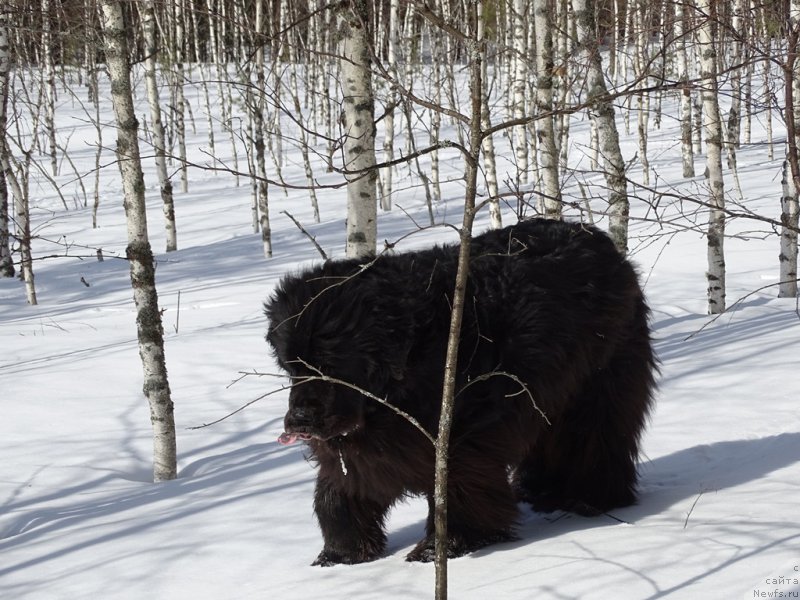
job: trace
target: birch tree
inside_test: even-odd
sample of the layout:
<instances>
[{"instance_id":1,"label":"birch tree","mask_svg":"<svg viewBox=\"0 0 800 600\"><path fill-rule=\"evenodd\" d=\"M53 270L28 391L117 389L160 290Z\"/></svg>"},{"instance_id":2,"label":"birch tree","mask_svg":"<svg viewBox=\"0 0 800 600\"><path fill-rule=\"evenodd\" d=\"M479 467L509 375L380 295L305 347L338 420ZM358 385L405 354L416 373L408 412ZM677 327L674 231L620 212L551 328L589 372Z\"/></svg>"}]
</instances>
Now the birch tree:
<instances>
[{"instance_id":1,"label":"birch tree","mask_svg":"<svg viewBox=\"0 0 800 600\"><path fill-rule=\"evenodd\" d=\"M484 169L487 191L489 198L490 226L493 230L502 228L502 215L498 196L499 192L495 148L492 134L483 137L482 146L482 151L484 159ZM481 125L483 130L488 130L492 126L490 113L489 96L487 81L488 77L487 72L487 60L481 60L481 67L482 104ZM477 28L477 38L485 42L485 21L482 17L483 13L483 0L478 0L476 9L479 17Z\"/></svg>"},{"instance_id":2,"label":"birch tree","mask_svg":"<svg viewBox=\"0 0 800 600\"><path fill-rule=\"evenodd\" d=\"M272 254L272 235L269 214L269 192L267 178L265 157L264 122L264 115L266 108L266 79L264 55L264 47L262 35L263 29L263 0L256 0L255 13L255 35L253 44L256 49L255 61L256 77L256 84L255 95L248 90L248 95L253 137L255 142L256 155L255 160L257 175L254 179L263 251L265 258L270 258Z\"/></svg>"},{"instance_id":3,"label":"birch tree","mask_svg":"<svg viewBox=\"0 0 800 600\"><path fill-rule=\"evenodd\" d=\"M153 0L145 0L143 8L143 26L145 50L145 80L150 111L152 136L155 155L156 169L158 176L165 220L166 240L166 252L177 250L177 237L172 182L167 172L165 142L165 135L162 117L156 72L156 57L158 53L156 42L156 26Z\"/></svg>"},{"instance_id":4,"label":"birch tree","mask_svg":"<svg viewBox=\"0 0 800 600\"><path fill-rule=\"evenodd\" d=\"M797 56L800 45L800 0L791 0L787 31L787 60L784 66L785 88L785 119L787 126L787 160L784 165L783 190L781 205L781 230L779 264L779 297L797 297L798 226L800 219L800 206L798 206L798 191L800 191L800 127L800 63Z\"/></svg>"},{"instance_id":5,"label":"birch tree","mask_svg":"<svg viewBox=\"0 0 800 600\"><path fill-rule=\"evenodd\" d=\"M697 5L700 12L700 23L698 29L698 42L700 53L700 58L703 113L703 129L706 145L706 178L709 193L708 204L709 212L707 236L707 297L709 314L718 314L724 312L726 307L725 262L724 257L725 209L724 186L722 168L723 129L718 100L717 61L716 42L712 29L713 17L716 13L716 0L698 0Z\"/></svg>"},{"instance_id":6,"label":"birch tree","mask_svg":"<svg viewBox=\"0 0 800 600\"><path fill-rule=\"evenodd\" d=\"M552 44L552 19L547 0L533 0L532 5L536 45L536 101L537 115L536 128L540 157L540 169L542 180L543 210L545 218L560 219L562 207L558 173L558 159L555 141L555 133L553 111L553 67Z\"/></svg>"},{"instance_id":7,"label":"birch tree","mask_svg":"<svg viewBox=\"0 0 800 600\"><path fill-rule=\"evenodd\" d=\"M15 271L10 246L9 196L6 175L7 156L9 151L7 143L7 115L10 67L11 62L8 29L8 17L5 4L0 7L0 168L0 210L0 277L14 277Z\"/></svg>"},{"instance_id":8,"label":"birch tree","mask_svg":"<svg viewBox=\"0 0 800 600\"><path fill-rule=\"evenodd\" d=\"M676 2L675 35L677 42L677 56L678 78L681 83L680 88L680 108L682 173L685 178L690 178L695 176L692 136L692 102L687 53L687 38L689 30L687 26L688 16L683 2Z\"/></svg>"},{"instance_id":9,"label":"birch tree","mask_svg":"<svg viewBox=\"0 0 800 600\"><path fill-rule=\"evenodd\" d=\"M25 282L27 303L36 306L37 301L32 264L31 239L29 212L29 197L26 179L20 181L15 170L15 161L10 150L7 114L10 86L10 59L9 14L5 3L0 6L0 170L3 174L0 178L0 268L4 277L14 276L14 268L10 251L9 195L8 188L12 191L16 237L19 246L20 264L20 277ZM27 152L29 158L32 152Z\"/></svg>"},{"instance_id":10,"label":"birch tree","mask_svg":"<svg viewBox=\"0 0 800 600\"><path fill-rule=\"evenodd\" d=\"M137 316L138 345L144 373L143 392L149 403L154 443L153 469L155 482L173 479L177 476L176 455L176 442L173 406L167 375L164 351L163 328L155 284L154 259L148 237L143 176L137 134L138 127L132 97L125 21L120 0L101 0L105 54L112 92L112 101L117 127L117 153L123 186L128 240L126 254L130 267L130 276Z\"/></svg>"},{"instance_id":11,"label":"birch tree","mask_svg":"<svg viewBox=\"0 0 800 600\"><path fill-rule=\"evenodd\" d=\"M175 133L178 141L178 150L181 190L184 194L188 192L188 177L186 141L184 77L184 48L185 44L184 25L184 0L173 0L168 5L171 11L172 37L170 45L173 74L173 113Z\"/></svg>"},{"instance_id":12,"label":"birch tree","mask_svg":"<svg viewBox=\"0 0 800 600\"><path fill-rule=\"evenodd\" d=\"M344 165L347 181L347 213L346 256L358 258L373 255L376 251L377 223L376 175L374 167L376 163L375 149L374 100L372 89L369 27L372 21L369 0L349 0L340 9L338 15L339 50L341 71L342 115Z\"/></svg>"},{"instance_id":13,"label":"birch tree","mask_svg":"<svg viewBox=\"0 0 800 600\"><path fill-rule=\"evenodd\" d=\"M609 234L618 250L625 255L627 251L629 207L625 166L620 148L614 108L607 92L600 54L595 33L595 6L586 0L572 0L578 36L581 60L585 63L587 71L587 102L592 120L596 123L598 146L604 162L604 174L608 188L609 200Z\"/></svg>"},{"instance_id":14,"label":"birch tree","mask_svg":"<svg viewBox=\"0 0 800 600\"><path fill-rule=\"evenodd\" d=\"M528 55L528 45L526 37L528 4L527 0L514 0L513 5L513 40L514 62L515 66L512 93L513 118L519 120L520 124L513 128L515 147L515 154L518 182L524 184L528 182L528 152L527 125L522 121L526 115L526 91L528 87L528 71L527 67Z\"/></svg>"},{"instance_id":15,"label":"birch tree","mask_svg":"<svg viewBox=\"0 0 800 600\"><path fill-rule=\"evenodd\" d=\"M56 177L58 169L55 116L55 97L56 93L55 78L55 68L53 54L53 44L51 28L51 0L41 0L42 38L41 51L44 67L42 71L45 105L44 120L45 132L47 136L52 175Z\"/></svg>"},{"instance_id":16,"label":"birch tree","mask_svg":"<svg viewBox=\"0 0 800 600\"><path fill-rule=\"evenodd\" d=\"M398 76L397 63L397 52L399 24L398 20L399 12L399 0L390 0L389 10L388 33L387 68L392 77L396 80ZM384 118L384 138L383 143L384 161L390 163L394 158L394 133L396 94L394 81L390 85L390 91ZM381 170L381 209L390 210L392 206L393 167L389 166Z\"/></svg>"}]
</instances>

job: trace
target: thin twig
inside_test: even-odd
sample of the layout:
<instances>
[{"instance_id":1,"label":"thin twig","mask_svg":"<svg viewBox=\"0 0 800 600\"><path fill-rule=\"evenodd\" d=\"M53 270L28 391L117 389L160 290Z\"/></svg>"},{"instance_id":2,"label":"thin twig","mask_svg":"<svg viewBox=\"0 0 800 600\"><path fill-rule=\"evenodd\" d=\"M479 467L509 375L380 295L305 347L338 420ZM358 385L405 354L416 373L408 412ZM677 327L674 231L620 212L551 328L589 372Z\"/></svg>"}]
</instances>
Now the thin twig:
<instances>
[{"instance_id":1,"label":"thin twig","mask_svg":"<svg viewBox=\"0 0 800 600\"><path fill-rule=\"evenodd\" d=\"M690 517L701 496L705 493L705 490L702 490L695 499L686 517L683 528L686 529Z\"/></svg>"},{"instance_id":2,"label":"thin twig","mask_svg":"<svg viewBox=\"0 0 800 600\"><path fill-rule=\"evenodd\" d=\"M329 258L313 236L301 225L293 215L285 210L281 212L291 219L292 221L304 235L306 235L315 247L322 257L323 260L327 261Z\"/></svg>"}]
</instances>

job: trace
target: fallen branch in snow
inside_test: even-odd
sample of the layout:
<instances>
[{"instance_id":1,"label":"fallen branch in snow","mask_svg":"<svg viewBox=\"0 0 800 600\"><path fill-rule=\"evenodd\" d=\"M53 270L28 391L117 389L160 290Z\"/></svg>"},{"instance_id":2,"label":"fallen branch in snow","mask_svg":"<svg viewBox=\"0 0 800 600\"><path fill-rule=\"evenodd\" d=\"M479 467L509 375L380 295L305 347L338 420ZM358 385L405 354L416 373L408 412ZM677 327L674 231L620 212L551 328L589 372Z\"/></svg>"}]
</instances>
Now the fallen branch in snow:
<instances>
[{"instance_id":1,"label":"fallen branch in snow","mask_svg":"<svg viewBox=\"0 0 800 600\"><path fill-rule=\"evenodd\" d=\"M298 228L304 235L306 235L315 247L322 257L323 260L327 261L329 257L327 255L321 247L317 242L314 236L311 235L297 220L293 215L285 210L281 212L286 215Z\"/></svg>"}]
</instances>

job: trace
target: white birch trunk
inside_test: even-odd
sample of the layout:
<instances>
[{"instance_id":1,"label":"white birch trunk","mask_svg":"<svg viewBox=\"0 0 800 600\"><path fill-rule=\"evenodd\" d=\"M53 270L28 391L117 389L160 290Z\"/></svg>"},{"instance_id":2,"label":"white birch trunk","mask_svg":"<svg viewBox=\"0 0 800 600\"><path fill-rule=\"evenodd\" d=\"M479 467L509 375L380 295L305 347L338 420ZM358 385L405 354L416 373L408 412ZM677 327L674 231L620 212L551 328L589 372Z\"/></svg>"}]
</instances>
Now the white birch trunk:
<instances>
[{"instance_id":1,"label":"white birch trunk","mask_svg":"<svg viewBox=\"0 0 800 600\"><path fill-rule=\"evenodd\" d=\"M547 0L533 0L532 4L536 45L536 59L537 73L536 82L537 110L537 135L539 143L540 165L544 211L544 217L552 219L560 219L562 210L558 173L558 159L555 142L554 119L552 114L553 106L552 16L549 11Z\"/></svg>"},{"instance_id":2,"label":"white birch trunk","mask_svg":"<svg viewBox=\"0 0 800 600\"><path fill-rule=\"evenodd\" d=\"M154 4L153 0L145 0L143 8L143 23L145 50L145 79L150 110L152 135L156 166L159 182L165 221L166 239L166 252L177 250L177 238L172 183L167 171L165 148L165 135L162 118L156 73L156 62L157 47L156 42Z\"/></svg>"},{"instance_id":3,"label":"white birch trunk","mask_svg":"<svg viewBox=\"0 0 800 600\"><path fill-rule=\"evenodd\" d=\"M641 79L639 86L649 87L649 78L650 62L648 58L648 49L647 4L642 0L638 0L636 8L636 21L637 34L635 40L634 60L635 64L635 76ZM645 186L650 186L650 170L648 154L648 141L650 98L650 93L640 93L636 95L637 105L637 131L639 158L642 166L642 181Z\"/></svg>"},{"instance_id":4,"label":"white birch trunk","mask_svg":"<svg viewBox=\"0 0 800 600\"><path fill-rule=\"evenodd\" d=\"M678 79L681 83L680 92L681 147L683 176L688 179L695 176L693 147L692 142L692 113L691 90L689 78L686 38L688 34L687 21L687 14L682 2L676 2L675 35L677 42Z\"/></svg>"},{"instance_id":5,"label":"white birch trunk","mask_svg":"<svg viewBox=\"0 0 800 600\"><path fill-rule=\"evenodd\" d=\"M581 61L587 68L587 99L592 120L596 125L599 149L604 161L604 174L608 188L609 198L609 234L618 250L624 255L627 251L629 211L625 165L620 148L614 108L607 92L601 57L595 35L595 25L594 8L587 0L571 0L577 29Z\"/></svg>"},{"instance_id":6,"label":"white birch trunk","mask_svg":"<svg viewBox=\"0 0 800 600\"><path fill-rule=\"evenodd\" d=\"M797 191L793 183L793 178L790 172L788 159L783 166L781 209L781 219L783 224L781 230L779 262L779 286L778 297L797 297L798 283L797 279L798 239L797 229L798 225L798 200Z\"/></svg>"},{"instance_id":7,"label":"white birch trunk","mask_svg":"<svg viewBox=\"0 0 800 600\"><path fill-rule=\"evenodd\" d=\"M442 89L443 81L448 78L444 74L447 68L443 63L450 56L447 48L442 39L445 35L441 32L431 32L431 46L433 50L433 69L434 75L432 83L433 87L432 93L434 105L442 106ZM437 202L441 201L440 169L439 152L436 148L430 154L430 168L433 200ZM440 140L441 122L441 112L432 109L431 114L431 124L430 145L436 144ZM408 118L409 126L408 134L412 142L412 148L416 151L415 144L413 138L414 133ZM418 169L421 179L425 181L424 173ZM426 183L426 190L430 187Z\"/></svg>"},{"instance_id":8,"label":"white birch trunk","mask_svg":"<svg viewBox=\"0 0 800 600\"><path fill-rule=\"evenodd\" d=\"M173 0L174 4L172 4L174 28L172 44L174 79L174 107L175 130L177 138L181 190L184 194L188 192L188 175L186 145L185 114L184 76L184 48L185 40L183 19L184 15L184 0Z\"/></svg>"},{"instance_id":9,"label":"white birch trunk","mask_svg":"<svg viewBox=\"0 0 800 600\"><path fill-rule=\"evenodd\" d=\"M263 39L263 10L264 0L256 0L255 11L255 37L254 41L255 51L256 86L255 95L252 99L251 106L254 127L253 131L256 153L256 178L257 202L259 217L259 227L261 232L262 248L265 258L272 258L271 227L269 217L269 193L266 169L264 132L264 117L266 106L266 80ZM298 118L302 115L298 109Z\"/></svg>"},{"instance_id":10,"label":"white birch trunk","mask_svg":"<svg viewBox=\"0 0 800 600\"><path fill-rule=\"evenodd\" d=\"M214 120L214 112L212 112L208 81L207 63L201 60L201 39L198 33L198 15L200 10L197 4L198 0L189 0L189 11L194 32L193 39L195 54L200 73L202 91L206 116L207 135L208 143L208 152L214 160L216 158L215 149Z\"/></svg>"},{"instance_id":11,"label":"white birch trunk","mask_svg":"<svg viewBox=\"0 0 800 600\"><path fill-rule=\"evenodd\" d=\"M137 133L138 125L135 115L131 90L126 31L121 4L116 0L101 0L103 18L106 61L111 82L112 98L118 133L117 150L123 186L128 238L126 253L130 266L130 274L136 308L139 349L144 375L143 391L149 403L154 436L154 451L153 464L155 481L174 479L177 475L175 424L165 361L163 331L155 284L154 260L148 239L144 187Z\"/></svg>"},{"instance_id":12,"label":"white birch trunk","mask_svg":"<svg viewBox=\"0 0 800 600\"><path fill-rule=\"evenodd\" d=\"M7 114L10 73L10 51L8 14L5 12L7 8L4 4L0 9L0 277L7 278L16 275L10 250L9 207L9 198L6 168L9 150L7 142Z\"/></svg>"},{"instance_id":13,"label":"white birch trunk","mask_svg":"<svg viewBox=\"0 0 800 600\"><path fill-rule=\"evenodd\" d=\"M527 62L527 25L526 16L528 12L528 0L514 0L513 7L514 12L513 45L515 69L512 90L512 118L522 120L526 115L526 91L528 83ZM528 184L528 151L527 126L522 123L513 127L514 145L518 185Z\"/></svg>"},{"instance_id":14,"label":"white birch trunk","mask_svg":"<svg viewBox=\"0 0 800 600\"><path fill-rule=\"evenodd\" d=\"M766 101L766 123L767 145L767 156L769 161L774 160L774 141L773 130L772 101ZM765 95L768 94L771 70L770 71L771 60L763 60L763 82L762 87L765 91ZM771 39L766 39L766 55L771 57Z\"/></svg>"},{"instance_id":15,"label":"white birch trunk","mask_svg":"<svg viewBox=\"0 0 800 600\"><path fill-rule=\"evenodd\" d=\"M800 60L797 55L800 32L800 0L792 0L790 4L788 47L790 69L786 74L786 80L791 79L791 90L785 90L787 106L791 99L790 110L786 111L787 124L791 118L791 126L788 133L794 136L787 140L787 163L784 167L784 191L781 204L781 236L779 262L780 273L778 297L797 297L797 281L798 237L797 230L800 219L800 206L798 206L798 196L800 176L800 92Z\"/></svg>"},{"instance_id":16,"label":"white birch trunk","mask_svg":"<svg viewBox=\"0 0 800 600\"><path fill-rule=\"evenodd\" d=\"M370 23L370 12L367 0L352 0L347 5L341 8L338 15L339 51L341 68L343 147L347 184L347 215L346 256L356 258L374 255L376 251L377 223L376 174L374 167L376 163L374 143L374 99L372 90L368 27Z\"/></svg>"},{"instance_id":17,"label":"white birch trunk","mask_svg":"<svg viewBox=\"0 0 800 600\"><path fill-rule=\"evenodd\" d=\"M398 19L399 5L399 0L390 0L389 12L388 35L387 68L390 74L396 79L398 75L397 66L397 52L399 25ZM394 151L395 103L397 98L395 85L391 82L387 110L384 119L384 139L383 143L384 161L388 163L394 159ZM392 209L392 196L394 167L390 166L381 170L382 183L381 188L381 208L387 211Z\"/></svg>"},{"instance_id":18,"label":"white birch trunk","mask_svg":"<svg viewBox=\"0 0 800 600\"><path fill-rule=\"evenodd\" d=\"M42 49L44 65L43 74L43 80L45 103L44 126L48 141L48 150L50 158L52 174L55 177L58 173L57 150L55 118L55 97L56 93L55 80L55 68L53 56L53 45L50 20L51 14L51 0L42 0L41 4L42 20Z\"/></svg>"},{"instance_id":19,"label":"white birch trunk","mask_svg":"<svg viewBox=\"0 0 800 600\"><path fill-rule=\"evenodd\" d=\"M742 80L742 43L735 34L732 38L732 48L730 81L731 89L731 103L728 116L727 127L727 141L729 152L729 167L731 162L735 163L735 149L740 147ZM731 20L731 31L738 33L742 31L744 8L744 0L733 0Z\"/></svg>"},{"instance_id":20,"label":"white birch trunk","mask_svg":"<svg viewBox=\"0 0 800 600\"><path fill-rule=\"evenodd\" d=\"M25 177L21 183L14 172L12 165L9 163L2 166L6 171L6 178L12 189L15 202L15 210L16 226L20 257L20 276L26 285L26 298L29 305L38 305L34 281L31 241L28 185Z\"/></svg>"},{"instance_id":21,"label":"white birch trunk","mask_svg":"<svg viewBox=\"0 0 800 600\"><path fill-rule=\"evenodd\" d=\"M723 128L719 107L718 96L716 41L712 36L712 6L717 0L698 0L699 17L698 40L700 56L703 111L703 128L706 145L706 177L709 193L709 215L707 236L708 248L708 268L707 272L708 294L708 314L718 314L724 312L726 307L725 262L724 258L725 206L722 160Z\"/></svg>"},{"instance_id":22,"label":"white birch trunk","mask_svg":"<svg viewBox=\"0 0 800 600\"><path fill-rule=\"evenodd\" d=\"M499 192L495 151L493 137L490 135L483 138L482 145L487 192L489 197L490 225L492 229L502 229L502 215L498 196ZM487 65L488 61L481 60L481 91L482 97L481 126L484 131L491 128L491 120L489 108ZM479 18L477 32L479 41L485 39L485 22L484 18ZM477 15L483 15L483 0L477 0ZM495 69L500 68L495 62Z\"/></svg>"}]
</instances>

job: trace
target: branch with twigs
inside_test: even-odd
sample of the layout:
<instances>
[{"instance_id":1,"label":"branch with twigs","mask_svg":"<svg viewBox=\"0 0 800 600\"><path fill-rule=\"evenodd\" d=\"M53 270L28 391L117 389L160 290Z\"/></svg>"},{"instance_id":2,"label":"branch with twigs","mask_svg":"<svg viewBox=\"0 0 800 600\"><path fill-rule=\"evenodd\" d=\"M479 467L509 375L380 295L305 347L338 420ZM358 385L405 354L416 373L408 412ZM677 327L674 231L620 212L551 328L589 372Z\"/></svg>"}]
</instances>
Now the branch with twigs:
<instances>
[{"instance_id":1,"label":"branch with twigs","mask_svg":"<svg viewBox=\"0 0 800 600\"><path fill-rule=\"evenodd\" d=\"M344 386L388 408L407 421L422 433L429 442L435 445L436 440L415 417L389 402L387 398L382 398L352 383L327 375L306 361L301 359L295 361L316 374L307 376L293 377L291 385L286 385L261 395L218 419L198 426L189 427L188 430L198 430L215 425L239 413L259 401L275 394L289 390L294 386L319 381ZM520 390L505 397L512 397L523 394L527 395L533 407L542 417L548 425L552 425L545 413L537 404L528 386L515 375L504 371L493 371L479 376L472 379L457 392L456 396L461 394L472 385L496 377L505 377L510 379L520 386ZM271 377L284 378L286 375L275 373L263 373L256 370L239 372L239 376L226 387L228 388L248 377Z\"/></svg>"}]
</instances>

